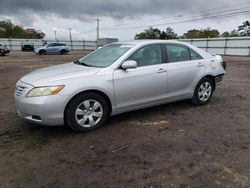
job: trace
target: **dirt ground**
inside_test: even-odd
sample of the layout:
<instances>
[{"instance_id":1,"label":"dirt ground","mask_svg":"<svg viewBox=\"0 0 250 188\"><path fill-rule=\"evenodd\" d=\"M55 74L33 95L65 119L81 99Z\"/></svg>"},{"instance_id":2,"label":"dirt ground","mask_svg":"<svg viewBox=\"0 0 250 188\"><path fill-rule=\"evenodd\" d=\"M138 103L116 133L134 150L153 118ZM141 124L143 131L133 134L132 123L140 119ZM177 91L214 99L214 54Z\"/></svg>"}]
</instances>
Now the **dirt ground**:
<instances>
[{"instance_id":1,"label":"dirt ground","mask_svg":"<svg viewBox=\"0 0 250 188\"><path fill-rule=\"evenodd\" d=\"M0 57L0 188L17 187L99 187L170 187L188 188L195 187L199 188L208 187L214 188L219 187L250 187L250 58L225 57L228 65L224 84L218 87L210 104L205 106L196 107L188 101L184 101L124 114L110 118L104 127L96 131L85 134L78 134L65 127L46 127L29 124L21 120L16 113L13 96L16 82L21 76L35 69L78 59L87 52L72 52L68 55L59 55L41 56L30 53L13 52L5 57Z\"/></svg>"}]
</instances>

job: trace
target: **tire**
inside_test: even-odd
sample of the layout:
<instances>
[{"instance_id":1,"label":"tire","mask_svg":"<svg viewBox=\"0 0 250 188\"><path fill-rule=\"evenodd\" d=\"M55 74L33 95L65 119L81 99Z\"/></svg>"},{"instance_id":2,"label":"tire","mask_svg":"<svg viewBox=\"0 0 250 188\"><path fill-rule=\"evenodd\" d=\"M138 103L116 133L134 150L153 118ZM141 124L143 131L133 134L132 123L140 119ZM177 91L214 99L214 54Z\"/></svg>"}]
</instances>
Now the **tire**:
<instances>
[{"instance_id":1,"label":"tire","mask_svg":"<svg viewBox=\"0 0 250 188\"><path fill-rule=\"evenodd\" d=\"M109 113L108 105L104 98L101 96L95 93L90 92L86 92L78 95L71 100L67 106L65 112L65 118L66 122L74 131L81 132L88 132L99 128L103 125L107 118Z\"/></svg>"},{"instance_id":2,"label":"tire","mask_svg":"<svg viewBox=\"0 0 250 188\"><path fill-rule=\"evenodd\" d=\"M200 80L195 89L194 94L192 100L193 103L197 105L204 105L210 102L211 99L214 91L215 90L215 86L212 80L206 77L205 77Z\"/></svg>"},{"instance_id":3,"label":"tire","mask_svg":"<svg viewBox=\"0 0 250 188\"><path fill-rule=\"evenodd\" d=\"M0 52L1 56L5 56L6 55L4 51L2 49Z\"/></svg>"},{"instance_id":4,"label":"tire","mask_svg":"<svg viewBox=\"0 0 250 188\"><path fill-rule=\"evenodd\" d=\"M44 50L40 50L39 53L39 55L45 55L46 53L46 51Z\"/></svg>"},{"instance_id":5,"label":"tire","mask_svg":"<svg viewBox=\"0 0 250 188\"><path fill-rule=\"evenodd\" d=\"M66 50L61 50L60 54L64 55L68 52Z\"/></svg>"}]
</instances>

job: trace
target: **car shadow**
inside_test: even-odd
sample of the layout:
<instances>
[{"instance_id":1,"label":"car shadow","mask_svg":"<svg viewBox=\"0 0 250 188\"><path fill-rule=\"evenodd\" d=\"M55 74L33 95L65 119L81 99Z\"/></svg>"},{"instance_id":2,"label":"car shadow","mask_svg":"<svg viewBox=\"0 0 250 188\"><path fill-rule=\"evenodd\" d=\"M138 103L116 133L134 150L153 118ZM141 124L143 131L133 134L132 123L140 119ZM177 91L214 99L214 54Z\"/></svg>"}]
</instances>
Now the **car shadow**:
<instances>
[{"instance_id":1,"label":"car shadow","mask_svg":"<svg viewBox=\"0 0 250 188\"><path fill-rule=\"evenodd\" d=\"M92 132L96 132L108 128L110 129L110 127L122 125L128 121L144 120L145 118L155 116L161 114L172 115L172 116L178 113L178 111L192 107L192 108L196 108L198 107L194 105L188 100L183 100L185 101L180 101L176 102L148 108L134 111L128 112L114 116L109 117L107 121L104 126L97 130L92 131ZM27 131L38 132L40 133L38 134L49 134L52 136L56 136L56 138L59 134L60 136L73 135L83 134L85 133L78 133L70 129L71 128L66 125L62 126L50 126L36 125L31 123L25 122L22 125L23 129L25 126ZM87 133L86 134L90 134L91 132Z\"/></svg>"}]
</instances>

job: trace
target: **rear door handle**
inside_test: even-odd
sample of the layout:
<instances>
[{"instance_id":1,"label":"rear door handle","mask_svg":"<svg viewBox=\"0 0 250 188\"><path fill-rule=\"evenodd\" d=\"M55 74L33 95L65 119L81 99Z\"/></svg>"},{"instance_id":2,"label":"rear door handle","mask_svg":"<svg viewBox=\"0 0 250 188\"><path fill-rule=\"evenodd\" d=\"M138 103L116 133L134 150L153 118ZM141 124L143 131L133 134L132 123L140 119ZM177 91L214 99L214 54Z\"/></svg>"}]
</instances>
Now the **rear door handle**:
<instances>
[{"instance_id":1,"label":"rear door handle","mask_svg":"<svg viewBox=\"0 0 250 188\"><path fill-rule=\"evenodd\" d=\"M205 65L203 63L199 63L198 62L197 67L203 67Z\"/></svg>"},{"instance_id":2,"label":"rear door handle","mask_svg":"<svg viewBox=\"0 0 250 188\"><path fill-rule=\"evenodd\" d=\"M158 70L157 73L163 73L167 72L166 69L161 68L161 69Z\"/></svg>"}]
</instances>

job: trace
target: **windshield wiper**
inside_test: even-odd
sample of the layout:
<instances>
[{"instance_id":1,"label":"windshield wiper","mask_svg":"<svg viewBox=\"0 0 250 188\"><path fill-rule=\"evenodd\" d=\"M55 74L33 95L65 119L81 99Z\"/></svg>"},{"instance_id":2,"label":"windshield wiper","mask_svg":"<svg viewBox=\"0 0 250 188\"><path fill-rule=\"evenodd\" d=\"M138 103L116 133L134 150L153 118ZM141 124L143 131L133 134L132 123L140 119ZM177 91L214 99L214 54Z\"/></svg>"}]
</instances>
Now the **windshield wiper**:
<instances>
[{"instance_id":1,"label":"windshield wiper","mask_svg":"<svg viewBox=\"0 0 250 188\"><path fill-rule=\"evenodd\" d=\"M79 60L77 60L72 63L76 64L80 64Z\"/></svg>"},{"instance_id":2,"label":"windshield wiper","mask_svg":"<svg viewBox=\"0 0 250 188\"><path fill-rule=\"evenodd\" d=\"M76 64L89 67L96 67L98 66L89 65L85 63L82 61L81 62L78 60L77 60L72 63Z\"/></svg>"},{"instance_id":3,"label":"windshield wiper","mask_svg":"<svg viewBox=\"0 0 250 188\"><path fill-rule=\"evenodd\" d=\"M84 66L90 66L86 64L82 61L81 62L78 60L77 60L72 63Z\"/></svg>"}]
</instances>

